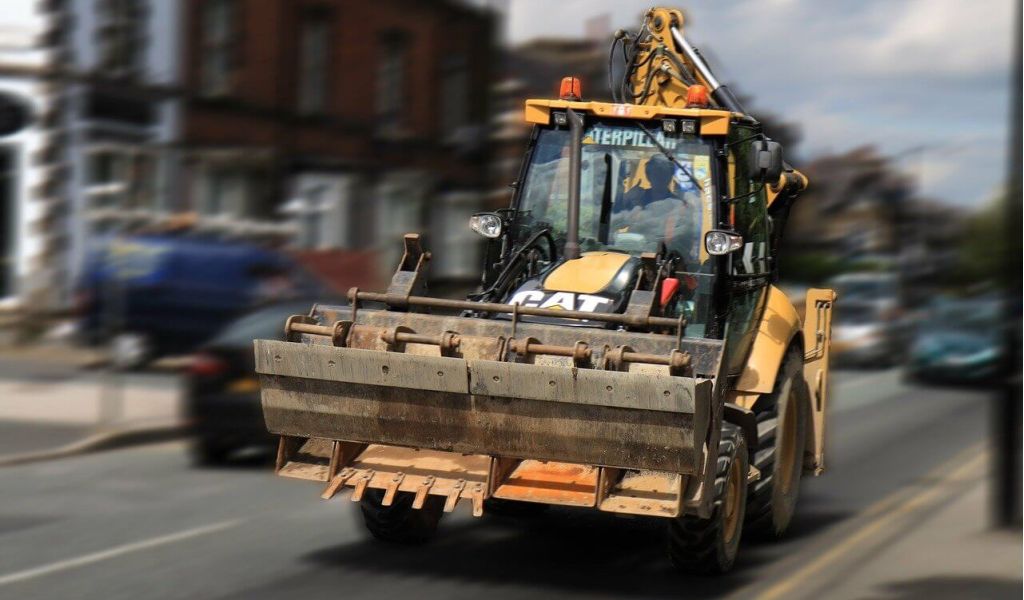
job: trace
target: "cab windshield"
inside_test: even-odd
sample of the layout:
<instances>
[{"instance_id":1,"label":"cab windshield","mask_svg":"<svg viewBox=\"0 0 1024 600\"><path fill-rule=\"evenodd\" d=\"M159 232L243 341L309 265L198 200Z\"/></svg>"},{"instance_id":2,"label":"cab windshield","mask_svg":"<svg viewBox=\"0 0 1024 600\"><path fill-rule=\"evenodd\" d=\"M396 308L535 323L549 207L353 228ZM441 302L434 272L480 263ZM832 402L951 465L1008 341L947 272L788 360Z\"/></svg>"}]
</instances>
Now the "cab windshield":
<instances>
[{"instance_id":1,"label":"cab windshield","mask_svg":"<svg viewBox=\"0 0 1024 600\"><path fill-rule=\"evenodd\" d=\"M702 245L703 232L713 220L712 205L711 146L695 135L663 132L658 122L646 126L665 149L673 155L678 165L669 160L635 121L616 120L589 120L584 132L581 167L580 244L582 251L612 250L635 254L658 251L663 242L669 254L679 256L679 270L695 273L705 272L710 263ZM558 245L562 246L566 238L570 132L566 129L541 129L533 151L520 198L518 232L521 241L542 228L549 228Z\"/></svg>"}]
</instances>

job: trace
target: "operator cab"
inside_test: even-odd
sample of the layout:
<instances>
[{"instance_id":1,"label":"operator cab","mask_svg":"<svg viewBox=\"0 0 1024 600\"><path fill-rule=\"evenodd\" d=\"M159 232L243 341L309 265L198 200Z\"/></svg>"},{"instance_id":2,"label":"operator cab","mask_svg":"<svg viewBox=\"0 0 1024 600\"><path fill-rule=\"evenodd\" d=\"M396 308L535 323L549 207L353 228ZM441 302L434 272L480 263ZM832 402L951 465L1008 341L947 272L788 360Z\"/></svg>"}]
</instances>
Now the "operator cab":
<instances>
[{"instance_id":1,"label":"operator cab","mask_svg":"<svg viewBox=\"0 0 1024 600\"><path fill-rule=\"evenodd\" d=\"M548 309L612 313L624 313L640 276L642 256L653 257L662 278L656 312L664 316L686 318L686 337L719 337L724 327L723 293L716 293L720 274L751 276L767 275L767 223L765 217L765 183L755 181L752 141L763 137L756 123L743 123L742 115L720 110L693 108L688 109L559 100L528 100L526 119L536 124L510 209L475 215L470 226L486 237L502 239L490 247L483 291L472 299ZM566 320L564 325L591 327L611 325L584 320ZM578 203L574 201L573 174L578 176ZM532 317L523 320L552 321L549 317ZM572 158L578 142L578 164ZM738 257L727 256L743 248ZM575 132L572 119L579 119Z\"/></svg>"}]
</instances>

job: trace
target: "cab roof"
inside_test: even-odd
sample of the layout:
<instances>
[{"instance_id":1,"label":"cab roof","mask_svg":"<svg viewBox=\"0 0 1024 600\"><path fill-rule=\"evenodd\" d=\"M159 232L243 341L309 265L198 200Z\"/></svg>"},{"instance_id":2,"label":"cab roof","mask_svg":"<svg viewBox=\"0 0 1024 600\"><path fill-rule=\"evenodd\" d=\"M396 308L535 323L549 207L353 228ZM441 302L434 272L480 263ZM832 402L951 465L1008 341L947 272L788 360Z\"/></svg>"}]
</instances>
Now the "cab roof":
<instances>
[{"instance_id":1,"label":"cab roof","mask_svg":"<svg viewBox=\"0 0 1024 600\"><path fill-rule=\"evenodd\" d=\"M575 101L544 99L528 99L525 103L524 119L527 123L546 125L550 123L552 111L571 109L604 117L638 119L642 120L664 118L687 118L700 120L700 135L724 135L728 133L730 121L734 118L742 118L742 115L719 109L677 108L647 105L621 104L592 101Z\"/></svg>"}]
</instances>

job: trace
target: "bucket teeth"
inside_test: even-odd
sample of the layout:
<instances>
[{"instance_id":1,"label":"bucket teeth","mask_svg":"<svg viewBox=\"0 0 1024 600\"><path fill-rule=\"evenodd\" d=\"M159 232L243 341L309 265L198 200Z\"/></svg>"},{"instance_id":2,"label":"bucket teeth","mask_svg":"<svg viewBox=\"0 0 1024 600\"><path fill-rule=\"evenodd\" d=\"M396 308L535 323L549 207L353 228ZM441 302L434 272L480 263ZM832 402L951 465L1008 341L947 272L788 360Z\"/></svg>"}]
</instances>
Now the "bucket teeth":
<instances>
[{"instance_id":1,"label":"bucket teeth","mask_svg":"<svg viewBox=\"0 0 1024 600\"><path fill-rule=\"evenodd\" d=\"M399 472L395 474L385 489L385 493L382 502L382 506L389 506L393 503L395 496L402 481L405 477L404 473Z\"/></svg>"},{"instance_id":2,"label":"bucket teeth","mask_svg":"<svg viewBox=\"0 0 1024 600\"><path fill-rule=\"evenodd\" d=\"M344 486L347 481L355 474L355 470L346 467L333 478L323 492L321 496L325 500L333 498Z\"/></svg>"},{"instance_id":3,"label":"bucket teeth","mask_svg":"<svg viewBox=\"0 0 1024 600\"><path fill-rule=\"evenodd\" d=\"M351 498L352 502L357 502L361 500L364 493L368 485L374 474L374 470L366 470L356 483Z\"/></svg>"},{"instance_id":4,"label":"bucket teeth","mask_svg":"<svg viewBox=\"0 0 1024 600\"><path fill-rule=\"evenodd\" d=\"M482 483L476 483L471 493L472 505L472 513L474 517L479 517L483 515L484 487Z\"/></svg>"},{"instance_id":5,"label":"bucket teeth","mask_svg":"<svg viewBox=\"0 0 1024 600\"><path fill-rule=\"evenodd\" d=\"M431 475L426 477L417 490L412 504L412 509L420 509L424 504L430 489L434 484L435 480L434 476Z\"/></svg>"},{"instance_id":6,"label":"bucket teeth","mask_svg":"<svg viewBox=\"0 0 1024 600\"><path fill-rule=\"evenodd\" d=\"M453 511L466 484L465 479L459 479L453 486L449 493L444 506L443 511L447 513Z\"/></svg>"}]
</instances>

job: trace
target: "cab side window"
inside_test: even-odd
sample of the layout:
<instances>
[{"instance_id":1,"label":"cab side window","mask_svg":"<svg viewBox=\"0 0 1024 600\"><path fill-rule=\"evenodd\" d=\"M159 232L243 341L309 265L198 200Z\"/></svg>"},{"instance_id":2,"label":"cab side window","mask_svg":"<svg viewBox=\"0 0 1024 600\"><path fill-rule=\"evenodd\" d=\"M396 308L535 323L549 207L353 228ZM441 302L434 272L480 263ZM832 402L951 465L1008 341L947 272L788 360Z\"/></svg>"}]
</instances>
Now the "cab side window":
<instances>
[{"instance_id":1,"label":"cab side window","mask_svg":"<svg viewBox=\"0 0 1024 600\"><path fill-rule=\"evenodd\" d=\"M757 275L770 273L768 254L768 226L766 212L766 194L762 184L751 180L747 158L749 155L754 133L750 128L734 127L730 136L730 162L732 169L733 196L736 198L729 207L731 221L735 230L743 236L744 246L733 255L733 275Z\"/></svg>"}]
</instances>

